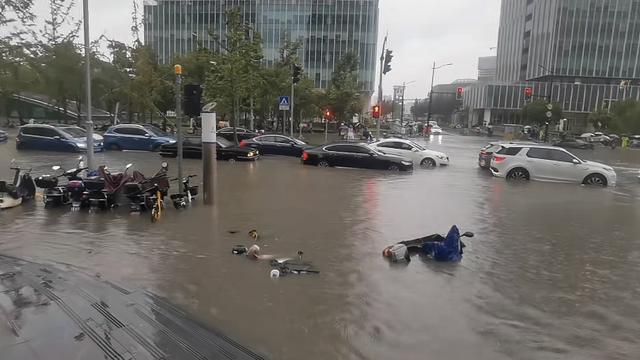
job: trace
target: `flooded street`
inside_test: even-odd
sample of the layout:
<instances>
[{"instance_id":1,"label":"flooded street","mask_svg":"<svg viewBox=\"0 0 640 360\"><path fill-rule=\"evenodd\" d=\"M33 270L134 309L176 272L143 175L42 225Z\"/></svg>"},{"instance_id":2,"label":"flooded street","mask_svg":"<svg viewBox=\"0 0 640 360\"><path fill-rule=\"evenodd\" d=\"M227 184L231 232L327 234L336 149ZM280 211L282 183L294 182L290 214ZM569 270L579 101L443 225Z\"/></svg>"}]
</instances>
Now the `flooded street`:
<instances>
[{"instance_id":1,"label":"flooded street","mask_svg":"<svg viewBox=\"0 0 640 360\"><path fill-rule=\"evenodd\" d=\"M411 174L302 166L297 158L265 157L254 163L218 163L216 207L203 207L200 196L192 208L179 211L169 207L160 223L151 223L147 215L130 215L125 207L104 213L72 212L66 208L46 210L40 200L0 213L0 253L40 262L69 264L130 288L143 288L164 296L204 323L221 330L240 343L274 359L630 359L640 355L640 276L640 182L636 177L640 162L640 151L598 148L594 151L574 151L577 156L614 165L618 174L618 187L602 189L542 182L508 183L477 167L477 152L487 139L447 135L434 138L426 146L448 154L452 165L430 171L417 169ZM453 223L476 236L469 240L461 264L432 263L415 259L405 266L392 266L381 258L382 248L393 243L434 233L446 233ZM270 265L230 254L235 244L252 245L246 232L257 228L262 253L293 257L299 250L320 269L320 274L269 278ZM33 167L33 175L50 173L50 166L74 167L75 154L16 151L12 140L0 145L0 179L10 179L9 160ZM154 152L108 152L97 155L97 162L117 171L129 163L147 175L155 173L163 160ZM185 173L201 174L201 160L185 160ZM168 160L171 174L176 172L175 158Z\"/></svg>"}]
</instances>

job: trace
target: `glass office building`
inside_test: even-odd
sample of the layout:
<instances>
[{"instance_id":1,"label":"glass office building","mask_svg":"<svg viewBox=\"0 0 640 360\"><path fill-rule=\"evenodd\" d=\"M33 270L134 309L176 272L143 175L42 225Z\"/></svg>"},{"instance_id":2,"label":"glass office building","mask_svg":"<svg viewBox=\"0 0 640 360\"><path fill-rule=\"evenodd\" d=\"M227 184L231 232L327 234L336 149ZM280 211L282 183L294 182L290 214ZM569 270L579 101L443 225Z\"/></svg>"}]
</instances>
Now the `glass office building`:
<instances>
[{"instance_id":1,"label":"glass office building","mask_svg":"<svg viewBox=\"0 0 640 360\"><path fill-rule=\"evenodd\" d=\"M608 83L623 80L640 78L640 69L638 61L640 53L640 0L502 0L498 47L498 80L507 81L519 81L552 78L563 81L589 83Z\"/></svg>"},{"instance_id":2,"label":"glass office building","mask_svg":"<svg viewBox=\"0 0 640 360\"><path fill-rule=\"evenodd\" d=\"M287 41L300 41L302 46L298 54L307 75L314 81L317 88L327 89L334 68L342 55L350 51L358 55L360 62L360 71L359 78L363 91L371 94L374 89L376 62L376 50L378 27L378 0L146 0L144 4L144 41L155 50L161 63L169 63L174 56L190 52L197 48L199 43L211 49L220 50L210 34L219 34L224 41L226 14L229 9L238 8L245 22L248 22L261 34L266 65L269 66L278 60L280 47Z\"/></svg>"}]
</instances>

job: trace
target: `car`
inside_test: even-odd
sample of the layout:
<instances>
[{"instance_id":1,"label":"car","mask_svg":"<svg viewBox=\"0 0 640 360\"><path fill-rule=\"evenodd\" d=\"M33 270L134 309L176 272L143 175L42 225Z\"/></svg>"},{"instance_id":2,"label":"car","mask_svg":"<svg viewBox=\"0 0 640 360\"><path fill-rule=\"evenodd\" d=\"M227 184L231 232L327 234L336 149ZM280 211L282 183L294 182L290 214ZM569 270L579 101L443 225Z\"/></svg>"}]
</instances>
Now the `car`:
<instances>
[{"instance_id":1,"label":"car","mask_svg":"<svg viewBox=\"0 0 640 360\"><path fill-rule=\"evenodd\" d=\"M500 143L491 142L482 148L479 153L478 160L478 167L486 169L490 169L491 160L493 153L501 149Z\"/></svg>"},{"instance_id":2,"label":"car","mask_svg":"<svg viewBox=\"0 0 640 360\"><path fill-rule=\"evenodd\" d=\"M85 152L87 149L86 134L73 131L68 132L60 128L46 124L29 124L21 127L16 138L16 148L20 150L25 149L31 149L55 151L76 152ZM94 143L94 152L99 152L103 150L103 142L96 140Z\"/></svg>"},{"instance_id":3,"label":"car","mask_svg":"<svg viewBox=\"0 0 640 360\"><path fill-rule=\"evenodd\" d=\"M380 152L387 154L396 155L408 158L412 160L415 167L419 166L424 168L431 169L440 166L449 165L449 158L446 154L428 149L410 140L402 139L386 139L369 144Z\"/></svg>"},{"instance_id":4,"label":"car","mask_svg":"<svg viewBox=\"0 0 640 360\"><path fill-rule=\"evenodd\" d=\"M64 125L66 126L58 126L58 128L66 133L75 137L81 138L86 138L86 130L80 127L76 126L68 126ZM100 134L93 133L94 142L101 142L101 144L104 140L103 136L99 135Z\"/></svg>"},{"instance_id":5,"label":"car","mask_svg":"<svg viewBox=\"0 0 640 360\"><path fill-rule=\"evenodd\" d=\"M235 142L234 135L234 127L228 127L220 129L216 132L218 138L223 138L231 142ZM236 132L239 142L243 140L250 139L255 137L259 135L258 133L248 130L244 128L236 127Z\"/></svg>"},{"instance_id":6,"label":"car","mask_svg":"<svg viewBox=\"0 0 640 360\"><path fill-rule=\"evenodd\" d=\"M594 145L593 143L584 141L580 139L564 139L566 140L561 140L555 143L554 146L565 148L584 149L594 149Z\"/></svg>"},{"instance_id":7,"label":"car","mask_svg":"<svg viewBox=\"0 0 640 360\"><path fill-rule=\"evenodd\" d=\"M431 128L431 134L434 135L441 135L443 132L441 128L437 125L433 125Z\"/></svg>"},{"instance_id":8,"label":"car","mask_svg":"<svg viewBox=\"0 0 640 360\"><path fill-rule=\"evenodd\" d=\"M287 136L274 134L255 136L254 138L242 140L240 143L240 147L248 147L256 149L263 155L271 154L274 155L279 155L300 157L305 149L310 148L310 146L304 142Z\"/></svg>"},{"instance_id":9,"label":"car","mask_svg":"<svg viewBox=\"0 0 640 360\"><path fill-rule=\"evenodd\" d=\"M107 150L133 150L154 151L159 150L160 146L177 142L175 138L162 130L152 125L146 124L120 124L108 128L104 135L104 145Z\"/></svg>"},{"instance_id":10,"label":"car","mask_svg":"<svg viewBox=\"0 0 640 360\"><path fill-rule=\"evenodd\" d=\"M224 160L233 161L240 160L251 161L259 159L260 156L259 151L252 148L242 148L223 138L216 138L216 156L218 160ZM191 158L202 159L202 143L200 138L192 138L185 138L183 145L183 153L185 158ZM173 143L171 144L166 144L161 146L159 150L160 155L164 157L177 157L177 143Z\"/></svg>"},{"instance_id":11,"label":"car","mask_svg":"<svg viewBox=\"0 0 640 360\"><path fill-rule=\"evenodd\" d=\"M493 155L491 163L491 171L494 176L504 178L508 180L539 180L561 182L571 182L589 185L616 186L617 175L612 167L599 163L580 159L563 148L544 145L501 144L501 149Z\"/></svg>"},{"instance_id":12,"label":"car","mask_svg":"<svg viewBox=\"0 0 640 360\"><path fill-rule=\"evenodd\" d=\"M0 130L0 142L3 142L8 140L8 135L6 131Z\"/></svg>"},{"instance_id":13,"label":"car","mask_svg":"<svg viewBox=\"0 0 640 360\"><path fill-rule=\"evenodd\" d=\"M320 167L345 167L399 171L413 171L413 161L410 159L393 155L386 155L363 143L347 143L340 143L328 144L305 150L302 155L302 163L306 165L314 165Z\"/></svg>"}]
</instances>

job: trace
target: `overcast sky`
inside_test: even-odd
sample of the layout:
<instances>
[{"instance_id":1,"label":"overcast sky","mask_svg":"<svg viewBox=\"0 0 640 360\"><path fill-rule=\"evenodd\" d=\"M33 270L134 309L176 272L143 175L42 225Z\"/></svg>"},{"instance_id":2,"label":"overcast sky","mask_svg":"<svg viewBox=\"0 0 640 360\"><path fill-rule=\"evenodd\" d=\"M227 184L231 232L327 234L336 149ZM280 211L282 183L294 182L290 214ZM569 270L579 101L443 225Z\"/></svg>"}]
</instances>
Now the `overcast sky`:
<instances>
[{"instance_id":1,"label":"overcast sky","mask_svg":"<svg viewBox=\"0 0 640 360\"><path fill-rule=\"evenodd\" d=\"M477 57L482 56L495 55L495 49L489 50L496 45L497 40L500 0L380 0L380 47L385 33L389 33L388 47L394 51L393 71L385 76L383 81L385 94L391 94L393 85L399 85L403 82L417 81L407 87L405 98L424 98L428 91L433 61L438 64L453 63L455 65L437 70L435 83L447 83L459 78L477 78ZM131 25L132 0L89 0L91 33L93 40L104 33L110 38L131 41L130 29ZM42 17L46 14L48 0L36 0L38 12ZM80 20L82 14L82 1L78 0L74 15Z\"/></svg>"}]
</instances>

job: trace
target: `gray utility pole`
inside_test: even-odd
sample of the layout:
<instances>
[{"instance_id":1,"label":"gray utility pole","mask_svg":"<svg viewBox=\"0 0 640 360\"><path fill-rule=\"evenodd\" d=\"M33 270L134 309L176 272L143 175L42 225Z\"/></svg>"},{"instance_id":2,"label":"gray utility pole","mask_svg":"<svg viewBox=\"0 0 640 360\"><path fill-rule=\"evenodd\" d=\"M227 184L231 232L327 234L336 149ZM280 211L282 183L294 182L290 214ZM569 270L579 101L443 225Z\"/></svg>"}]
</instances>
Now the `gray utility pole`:
<instances>
[{"instance_id":1,"label":"gray utility pole","mask_svg":"<svg viewBox=\"0 0 640 360\"><path fill-rule=\"evenodd\" d=\"M434 79L435 75L435 70L439 69L443 67L453 65L452 63L449 63L436 67L436 62L434 61L432 69L432 75L430 87L429 99L427 117L427 122L431 120L431 110L433 94Z\"/></svg>"},{"instance_id":2,"label":"gray utility pole","mask_svg":"<svg viewBox=\"0 0 640 360\"><path fill-rule=\"evenodd\" d=\"M86 92L86 104L87 108L86 113L86 119L85 123L87 135L87 167L91 170L95 170L94 155L93 122L92 119L92 110L91 79L91 68L90 64L91 54L90 44L89 21L88 0L83 0L83 9L84 41L85 63L86 78L85 82Z\"/></svg>"},{"instance_id":3,"label":"gray utility pole","mask_svg":"<svg viewBox=\"0 0 640 360\"><path fill-rule=\"evenodd\" d=\"M175 90L176 94L176 113L177 141L177 153L178 175L179 193L183 193L183 186L182 182L183 176L183 157L182 114L182 65L174 65L174 72L176 76L175 82L176 88Z\"/></svg>"},{"instance_id":4,"label":"gray utility pole","mask_svg":"<svg viewBox=\"0 0 640 360\"><path fill-rule=\"evenodd\" d=\"M384 68L385 50L386 50L387 36L385 36L383 43L381 55L380 60L379 85L378 90L378 97L377 102L379 106L380 104L381 113L383 112L382 107L382 97L383 95L382 80ZM381 129L380 122L382 117L382 113L380 117L377 120L377 139L381 139Z\"/></svg>"},{"instance_id":5,"label":"gray utility pole","mask_svg":"<svg viewBox=\"0 0 640 360\"><path fill-rule=\"evenodd\" d=\"M290 128L290 137L293 138L294 134L294 99L295 85L292 76L291 86L291 90L290 109L290 115L291 119Z\"/></svg>"},{"instance_id":6,"label":"gray utility pole","mask_svg":"<svg viewBox=\"0 0 640 360\"><path fill-rule=\"evenodd\" d=\"M416 82L417 81L412 81L408 83L404 82L403 81L401 96L401 126L403 123L404 114L404 110L405 94L406 86Z\"/></svg>"},{"instance_id":7,"label":"gray utility pole","mask_svg":"<svg viewBox=\"0 0 640 360\"><path fill-rule=\"evenodd\" d=\"M216 114L214 110L216 103L211 103L204 106L201 116L202 122L202 132L203 154L202 158L203 164L203 197L205 205L213 205L216 185L216 175L215 177L216 166Z\"/></svg>"}]
</instances>

